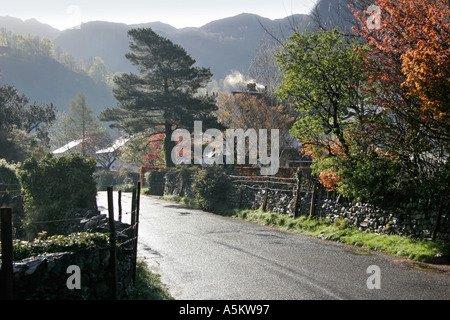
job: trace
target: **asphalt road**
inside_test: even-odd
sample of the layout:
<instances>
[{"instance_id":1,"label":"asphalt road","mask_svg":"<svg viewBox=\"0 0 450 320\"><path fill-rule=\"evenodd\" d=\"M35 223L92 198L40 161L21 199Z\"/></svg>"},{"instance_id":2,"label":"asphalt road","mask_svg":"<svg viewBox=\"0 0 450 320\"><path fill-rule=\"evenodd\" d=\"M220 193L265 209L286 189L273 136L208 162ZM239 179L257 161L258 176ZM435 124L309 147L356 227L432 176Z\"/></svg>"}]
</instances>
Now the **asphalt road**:
<instances>
[{"instance_id":1,"label":"asphalt road","mask_svg":"<svg viewBox=\"0 0 450 320\"><path fill-rule=\"evenodd\" d=\"M327 300L342 299L346 300L423 299L433 300L450 298L450 276L448 272L426 271L415 269L409 261L374 252L366 254L357 248L287 232L278 231L272 228L196 210L148 196L141 196L138 256L144 258L153 271L159 274L175 299L190 300ZM106 213L107 203L106 192L99 192L98 208ZM125 192L122 196L123 211L130 211L131 196ZM114 193L114 202L117 220L117 193ZM130 214L124 214L123 221L129 222Z\"/></svg>"}]
</instances>

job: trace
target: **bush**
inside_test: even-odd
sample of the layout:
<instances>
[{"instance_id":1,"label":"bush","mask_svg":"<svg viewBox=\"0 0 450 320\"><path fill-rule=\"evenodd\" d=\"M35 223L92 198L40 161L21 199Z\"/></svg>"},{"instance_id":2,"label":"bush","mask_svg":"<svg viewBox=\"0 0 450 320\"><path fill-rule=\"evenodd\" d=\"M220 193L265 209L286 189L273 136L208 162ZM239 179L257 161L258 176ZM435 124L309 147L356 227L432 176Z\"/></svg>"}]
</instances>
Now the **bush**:
<instances>
[{"instance_id":1,"label":"bush","mask_svg":"<svg viewBox=\"0 0 450 320\"><path fill-rule=\"evenodd\" d=\"M38 237L31 242L16 240L14 240L14 260L18 261L30 257L45 253L65 252L76 251L84 249L90 249L94 247L105 247L109 246L109 235L101 233L89 233L85 232L79 233L73 233L66 236L61 235L47 236L47 232L38 233Z\"/></svg>"},{"instance_id":2,"label":"bush","mask_svg":"<svg viewBox=\"0 0 450 320\"><path fill-rule=\"evenodd\" d=\"M388 158L373 154L369 157L365 158L359 158L346 168L342 170L345 177L340 184L339 189L344 195L353 200L360 202L367 202L379 205L381 204L386 205L390 204L394 201L398 201L402 190L405 189L405 185L401 183L402 179L399 175L401 171L400 166Z\"/></svg>"},{"instance_id":3,"label":"bush","mask_svg":"<svg viewBox=\"0 0 450 320\"><path fill-rule=\"evenodd\" d=\"M12 220L14 233L14 237L19 237L23 235L22 222L24 218L23 201L20 179L19 178L19 165L8 163L5 159L0 159L0 207L5 207L12 208Z\"/></svg>"},{"instance_id":4,"label":"bush","mask_svg":"<svg viewBox=\"0 0 450 320\"><path fill-rule=\"evenodd\" d=\"M230 189L231 184L227 175L223 168L214 166L215 167L209 167L199 170L194 177L194 184L193 186L196 193L196 199L201 208L205 210L211 210L221 203L226 202L226 196Z\"/></svg>"},{"instance_id":5,"label":"bush","mask_svg":"<svg viewBox=\"0 0 450 320\"><path fill-rule=\"evenodd\" d=\"M115 191L121 190L125 192L131 191L136 185L139 180L139 174L136 172L132 172L124 170L115 171L111 171L103 168L97 168L94 174L94 178L98 191L106 191L108 186L114 186Z\"/></svg>"},{"instance_id":6,"label":"bush","mask_svg":"<svg viewBox=\"0 0 450 320\"><path fill-rule=\"evenodd\" d=\"M108 187L114 185L114 175L109 170L102 168L97 168L94 174L94 179L96 183L97 189L99 191L106 191Z\"/></svg>"},{"instance_id":7,"label":"bush","mask_svg":"<svg viewBox=\"0 0 450 320\"><path fill-rule=\"evenodd\" d=\"M17 165L9 163L4 159L0 159L0 184L4 184L1 191L6 191L12 195L16 195L20 194L21 186L20 180L18 174L19 167Z\"/></svg>"},{"instance_id":8,"label":"bush","mask_svg":"<svg viewBox=\"0 0 450 320\"><path fill-rule=\"evenodd\" d=\"M50 154L39 161L33 158L24 162L21 175L21 179L25 194L25 208L27 212L27 221L28 231L34 233L38 231L45 230L51 234L55 234L64 232L65 223L54 223L42 224L37 222L53 220L62 220L68 216L73 210L83 208L94 208L96 203L96 186L93 178L93 174L95 170L96 162L93 158L87 158L77 154L55 158Z\"/></svg>"},{"instance_id":9,"label":"bush","mask_svg":"<svg viewBox=\"0 0 450 320\"><path fill-rule=\"evenodd\" d=\"M145 181L145 183L149 188L147 194L152 195L163 196L164 194L165 180L165 174L170 170L168 169L159 169L157 170L151 170L145 173L144 177Z\"/></svg>"}]
</instances>

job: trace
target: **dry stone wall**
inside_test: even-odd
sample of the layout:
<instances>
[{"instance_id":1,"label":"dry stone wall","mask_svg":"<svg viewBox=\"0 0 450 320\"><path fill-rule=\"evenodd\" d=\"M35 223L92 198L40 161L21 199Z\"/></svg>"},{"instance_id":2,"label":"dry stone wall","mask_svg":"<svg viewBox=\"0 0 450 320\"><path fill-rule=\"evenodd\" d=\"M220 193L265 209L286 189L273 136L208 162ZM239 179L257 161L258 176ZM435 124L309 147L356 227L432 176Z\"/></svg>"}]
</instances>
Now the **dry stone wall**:
<instances>
[{"instance_id":1,"label":"dry stone wall","mask_svg":"<svg viewBox=\"0 0 450 320\"><path fill-rule=\"evenodd\" d=\"M15 299L65 299L109 300L113 298L112 293L112 267L110 259L110 247L105 248L94 248L72 252L65 252L45 254L15 262L13 266L14 282L13 294ZM132 281L134 258L132 246L132 241L126 241L133 238L133 232L129 225L116 221L117 242L127 244L117 248L117 261L118 287L119 297L125 297L133 290ZM80 221L69 226L70 232L109 232L107 216L102 214L95 210L89 210L77 213ZM68 272L69 266L78 266L80 271L80 288L70 288L67 283L73 272Z\"/></svg>"},{"instance_id":2,"label":"dry stone wall","mask_svg":"<svg viewBox=\"0 0 450 320\"><path fill-rule=\"evenodd\" d=\"M437 210L425 210L414 203L401 204L397 209L383 209L370 204L355 203L349 202L333 193L325 191L318 185L313 215L331 220L344 219L364 231L389 234L395 234L420 238L431 238L436 225ZM257 209L261 208L265 194L265 188L260 184L244 188L235 185L227 195L227 200L230 205L236 207L246 207L252 209ZM295 191L291 186L282 191L280 186L277 191L269 190L266 209L276 213L293 215L295 204ZM182 196L195 197L195 193L192 187L193 178L166 173L163 178L158 178L159 190L165 189L163 195L172 194ZM305 181L306 185L302 187L299 197L297 216L310 215L312 193L310 181ZM437 238L444 241L450 241L450 213L444 211L440 220Z\"/></svg>"}]
</instances>

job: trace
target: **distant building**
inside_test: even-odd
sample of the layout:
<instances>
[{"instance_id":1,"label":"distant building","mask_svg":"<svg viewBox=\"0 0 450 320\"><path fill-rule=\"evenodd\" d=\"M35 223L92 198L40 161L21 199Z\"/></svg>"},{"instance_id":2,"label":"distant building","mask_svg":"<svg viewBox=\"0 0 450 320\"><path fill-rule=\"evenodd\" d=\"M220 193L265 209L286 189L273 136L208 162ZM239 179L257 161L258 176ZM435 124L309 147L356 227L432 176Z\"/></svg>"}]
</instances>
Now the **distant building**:
<instances>
[{"instance_id":1,"label":"distant building","mask_svg":"<svg viewBox=\"0 0 450 320\"><path fill-rule=\"evenodd\" d=\"M301 154L300 150L303 149L298 140L292 137L291 138L289 145L285 146L280 159L280 165L286 167L309 167L312 162L311 158L302 154ZM265 100L268 103L272 105L273 101L268 101L269 98L264 94L267 92L267 86L263 87L263 86L254 82L248 82L245 89L239 90L233 90L232 95L234 96L238 94L248 94Z\"/></svg>"},{"instance_id":2,"label":"distant building","mask_svg":"<svg viewBox=\"0 0 450 320\"><path fill-rule=\"evenodd\" d=\"M120 149L130 140L127 138L117 138L113 143L108 146L94 152L94 154L90 153L97 161L98 166L104 167L110 169L112 168L117 159L120 154ZM83 139L81 139L72 141L61 147L51 152L56 155L60 155L78 153L83 153L82 146Z\"/></svg>"},{"instance_id":3,"label":"distant building","mask_svg":"<svg viewBox=\"0 0 450 320\"><path fill-rule=\"evenodd\" d=\"M83 140L81 139L77 140L75 140L70 142L63 146L53 151L52 153L55 154L59 155L80 152L80 146Z\"/></svg>"},{"instance_id":4,"label":"distant building","mask_svg":"<svg viewBox=\"0 0 450 320\"><path fill-rule=\"evenodd\" d=\"M127 138L117 138L112 144L112 145L106 148L96 151L96 154L108 154L113 153L119 149L128 142L129 139Z\"/></svg>"},{"instance_id":5,"label":"distant building","mask_svg":"<svg viewBox=\"0 0 450 320\"><path fill-rule=\"evenodd\" d=\"M262 92L262 90L258 90L257 85L257 83L251 82L249 83L247 83L246 89L240 90L233 90L232 92L233 96L237 94L243 94L241 93L248 94L258 96L262 96L265 90L264 88Z\"/></svg>"}]
</instances>

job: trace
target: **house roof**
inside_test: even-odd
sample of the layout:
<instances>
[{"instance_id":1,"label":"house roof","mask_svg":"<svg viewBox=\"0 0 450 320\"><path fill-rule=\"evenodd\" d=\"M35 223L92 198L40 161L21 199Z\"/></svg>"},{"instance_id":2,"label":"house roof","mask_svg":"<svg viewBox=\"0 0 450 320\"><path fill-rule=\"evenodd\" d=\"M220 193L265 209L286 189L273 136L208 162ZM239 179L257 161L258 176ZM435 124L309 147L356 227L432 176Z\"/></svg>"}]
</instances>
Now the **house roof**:
<instances>
[{"instance_id":1,"label":"house roof","mask_svg":"<svg viewBox=\"0 0 450 320\"><path fill-rule=\"evenodd\" d=\"M70 142L63 146L57 149L52 152L54 154L60 154L66 152L82 143L83 140L81 139L77 140L75 140Z\"/></svg>"},{"instance_id":2,"label":"house roof","mask_svg":"<svg viewBox=\"0 0 450 320\"><path fill-rule=\"evenodd\" d=\"M117 150L125 144L130 139L126 138L118 138L118 139L114 141L114 143L110 146L106 148L100 150L95 153L97 154L102 154L111 153Z\"/></svg>"},{"instance_id":3,"label":"house roof","mask_svg":"<svg viewBox=\"0 0 450 320\"><path fill-rule=\"evenodd\" d=\"M124 145L130 139L126 138L120 138L116 140L115 140L112 145L106 148L96 151L96 154L102 154L111 153L115 151ZM66 152L76 147L81 144L83 140L79 139L80 140L75 140L70 142L63 146L57 149L52 152L54 154L61 154Z\"/></svg>"}]
</instances>

